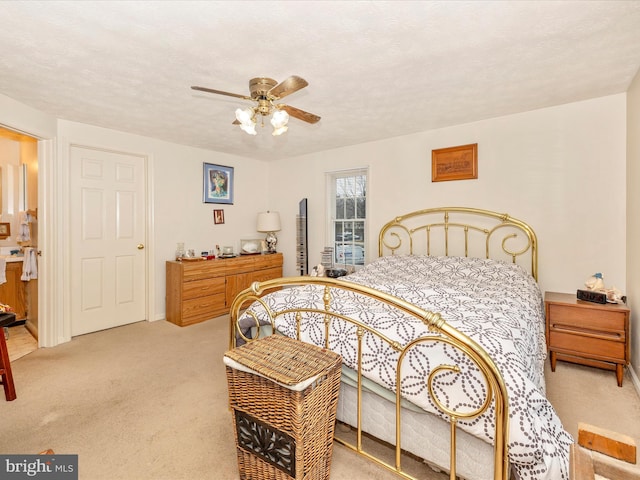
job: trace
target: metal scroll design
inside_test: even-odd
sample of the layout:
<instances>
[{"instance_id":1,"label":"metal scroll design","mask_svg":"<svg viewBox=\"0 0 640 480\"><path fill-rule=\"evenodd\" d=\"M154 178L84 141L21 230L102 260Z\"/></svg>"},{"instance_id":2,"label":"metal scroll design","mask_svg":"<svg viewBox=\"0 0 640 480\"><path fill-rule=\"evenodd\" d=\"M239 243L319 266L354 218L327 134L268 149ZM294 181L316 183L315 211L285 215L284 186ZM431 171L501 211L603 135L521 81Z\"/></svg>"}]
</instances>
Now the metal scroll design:
<instances>
[{"instance_id":1,"label":"metal scroll design","mask_svg":"<svg viewBox=\"0 0 640 480\"><path fill-rule=\"evenodd\" d=\"M529 273L537 280L538 276L537 255L537 237L532 228L526 223L507 214L480 209L461 207L443 207L415 211L395 218L382 227L379 234L378 255L406 253L411 255L418 254L431 255L434 245L441 247L445 256L468 256L473 246L479 245L478 251L483 250L485 258L497 258L499 252L492 251L493 242L500 246L501 253L510 257L512 262L516 263L519 257L530 255ZM454 251L451 246L454 238L460 239L463 246L462 252ZM424 246L424 250L418 251L417 243ZM478 242L484 242L480 246Z\"/></svg>"},{"instance_id":2,"label":"metal scroll design","mask_svg":"<svg viewBox=\"0 0 640 480\"><path fill-rule=\"evenodd\" d=\"M264 460L292 477L295 477L296 471L296 443L293 437L255 418L240 410L234 410L238 446Z\"/></svg>"},{"instance_id":3,"label":"metal scroll design","mask_svg":"<svg viewBox=\"0 0 640 480\"><path fill-rule=\"evenodd\" d=\"M252 341L247 335L241 334L239 320L250 318L249 323L270 324L270 332L275 332L278 318L288 316L295 318L297 339L301 339L302 325L311 317L324 319L324 348L330 348L331 328L333 322L343 321L353 326L355 331L357 384L356 441L352 443L336 436L335 440L365 457L407 479L415 479L403 470L401 453L402 407L402 378L401 374L403 362L418 348L427 344L439 343L460 353L471 362L464 362L465 366L442 364L431 368L426 384L431 399L442 417L450 422L450 479L456 479L456 441L459 421L471 419L484 414L493 415L495 429L493 433L494 451L493 465L494 471L494 480L506 480L508 476L508 396L505 384L498 368L487 352L477 343L450 325L437 313L430 312L398 298L365 286L334 279L318 277L290 277L255 283L236 297L230 310L230 348L234 348L237 340ZM362 442L363 340L366 335L372 335L379 341L386 342L397 354L395 400L395 463L391 464L364 450ZM332 300L337 290L345 290L367 297L422 321L428 328L430 334L414 339L403 346L370 326L333 308ZM440 397L446 381L436 388L435 384L441 375L460 374L461 370L469 368L471 363L481 375L486 388L486 395L479 404L462 411L449 407ZM272 289L314 285L322 289L321 299L317 305L308 305L303 308L274 311L261 296Z\"/></svg>"}]
</instances>

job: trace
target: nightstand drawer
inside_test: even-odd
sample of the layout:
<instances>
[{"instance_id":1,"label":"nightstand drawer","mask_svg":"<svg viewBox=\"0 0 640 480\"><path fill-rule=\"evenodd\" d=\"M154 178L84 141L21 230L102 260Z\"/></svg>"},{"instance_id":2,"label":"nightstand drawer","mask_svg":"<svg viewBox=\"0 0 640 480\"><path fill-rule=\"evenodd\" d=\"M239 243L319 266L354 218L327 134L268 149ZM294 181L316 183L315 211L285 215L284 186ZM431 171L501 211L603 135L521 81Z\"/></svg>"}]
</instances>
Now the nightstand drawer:
<instances>
[{"instance_id":1,"label":"nightstand drawer","mask_svg":"<svg viewBox=\"0 0 640 480\"><path fill-rule=\"evenodd\" d=\"M581 335L574 332L570 332L555 330L550 330L550 343L554 351L578 355L584 355L602 360L608 360L618 362L623 362L625 358L625 343L623 339L612 339L610 340L592 336Z\"/></svg>"},{"instance_id":2,"label":"nightstand drawer","mask_svg":"<svg viewBox=\"0 0 640 480\"><path fill-rule=\"evenodd\" d=\"M599 331L625 331L626 312L621 311L610 310L602 309L587 309L557 304L552 304L548 306L548 312L551 323L551 329L557 324Z\"/></svg>"}]
</instances>

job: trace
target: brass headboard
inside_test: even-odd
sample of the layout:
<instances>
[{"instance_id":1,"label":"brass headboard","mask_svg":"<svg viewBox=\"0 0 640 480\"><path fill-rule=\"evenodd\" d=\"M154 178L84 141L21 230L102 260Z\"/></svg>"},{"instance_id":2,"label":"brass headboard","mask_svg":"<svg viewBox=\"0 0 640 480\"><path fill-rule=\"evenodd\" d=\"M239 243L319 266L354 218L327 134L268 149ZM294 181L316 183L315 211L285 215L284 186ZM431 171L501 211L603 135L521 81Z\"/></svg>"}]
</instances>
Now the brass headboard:
<instances>
[{"instance_id":1,"label":"brass headboard","mask_svg":"<svg viewBox=\"0 0 640 480\"><path fill-rule=\"evenodd\" d=\"M527 223L509 216L508 214L473 208L459 207L440 207L416 211L396 217L382 227L379 234L378 251L379 256L399 254L416 254L475 257L509 260L526 268L537 281L538 279L537 250L537 238L535 232Z\"/></svg>"}]
</instances>

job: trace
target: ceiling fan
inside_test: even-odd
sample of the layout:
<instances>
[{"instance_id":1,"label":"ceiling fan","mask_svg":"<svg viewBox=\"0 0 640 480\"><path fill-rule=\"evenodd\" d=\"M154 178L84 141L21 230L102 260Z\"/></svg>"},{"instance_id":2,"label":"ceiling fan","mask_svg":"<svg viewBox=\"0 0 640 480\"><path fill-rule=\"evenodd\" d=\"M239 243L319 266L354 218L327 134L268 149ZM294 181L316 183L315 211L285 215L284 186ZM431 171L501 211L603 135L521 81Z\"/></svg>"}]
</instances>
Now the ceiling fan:
<instances>
[{"instance_id":1,"label":"ceiling fan","mask_svg":"<svg viewBox=\"0 0 640 480\"><path fill-rule=\"evenodd\" d=\"M271 122L274 128L272 135L280 135L288 129L287 124L290 116L312 124L317 123L321 117L288 105L275 102L307 86L308 82L302 78L294 75L279 83L271 78L261 77L254 78L249 81L250 96L197 86L191 86L192 89L200 91L239 98L252 101L257 104L250 108L236 109L236 120L232 123L240 125L242 130L252 135L256 135L255 125L259 114L264 127L264 117L272 115Z\"/></svg>"}]
</instances>

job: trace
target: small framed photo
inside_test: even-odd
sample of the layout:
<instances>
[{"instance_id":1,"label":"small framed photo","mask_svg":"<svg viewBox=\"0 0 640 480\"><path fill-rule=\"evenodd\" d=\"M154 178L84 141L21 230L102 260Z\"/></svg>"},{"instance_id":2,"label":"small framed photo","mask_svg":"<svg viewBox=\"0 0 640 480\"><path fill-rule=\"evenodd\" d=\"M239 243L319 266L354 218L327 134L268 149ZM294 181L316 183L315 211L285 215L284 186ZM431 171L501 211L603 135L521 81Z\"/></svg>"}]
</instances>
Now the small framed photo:
<instances>
[{"instance_id":1,"label":"small framed photo","mask_svg":"<svg viewBox=\"0 0 640 480\"><path fill-rule=\"evenodd\" d=\"M0 223L0 238L3 239L7 238L11 235L10 228L11 224L9 223Z\"/></svg>"},{"instance_id":2,"label":"small framed photo","mask_svg":"<svg viewBox=\"0 0 640 480\"><path fill-rule=\"evenodd\" d=\"M234 167L205 163L203 165L203 203L233 204L234 188Z\"/></svg>"},{"instance_id":3,"label":"small framed photo","mask_svg":"<svg viewBox=\"0 0 640 480\"><path fill-rule=\"evenodd\" d=\"M478 179L478 144L472 144L433 150L432 151L432 182L471 179Z\"/></svg>"},{"instance_id":4,"label":"small framed photo","mask_svg":"<svg viewBox=\"0 0 640 480\"><path fill-rule=\"evenodd\" d=\"M213 212L214 224L224 224L224 210L222 209L214 209Z\"/></svg>"},{"instance_id":5,"label":"small framed photo","mask_svg":"<svg viewBox=\"0 0 640 480\"><path fill-rule=\"evenodd\" d=\"M264 250L263 245L263 239L240 239L240 255L247 255L260 254Z\"/></svg>"}]
</instances>

